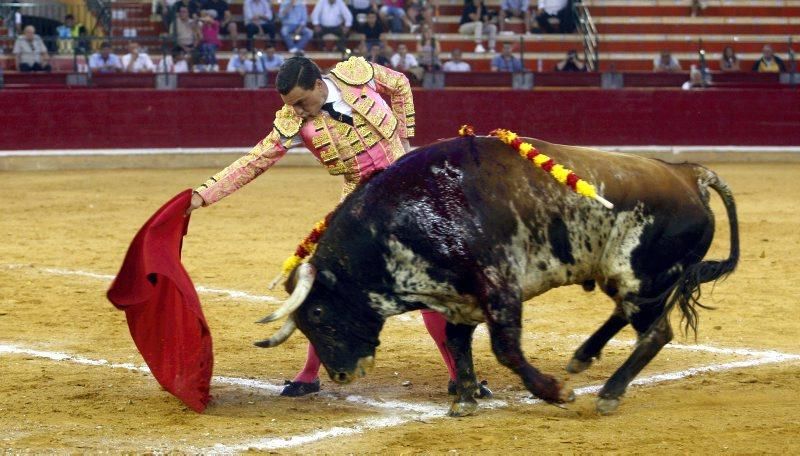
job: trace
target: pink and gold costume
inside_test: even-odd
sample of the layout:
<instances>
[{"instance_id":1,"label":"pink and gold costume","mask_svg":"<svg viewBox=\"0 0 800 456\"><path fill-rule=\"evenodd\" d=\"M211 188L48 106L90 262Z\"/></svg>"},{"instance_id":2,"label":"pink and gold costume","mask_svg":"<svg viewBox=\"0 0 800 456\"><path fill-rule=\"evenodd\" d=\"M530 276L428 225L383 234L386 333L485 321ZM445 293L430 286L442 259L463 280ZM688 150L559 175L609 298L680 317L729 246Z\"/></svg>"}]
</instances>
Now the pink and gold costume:
<instances>
[{"instance_id":1,"label":"pink and gold costume","mask_svg":"<svg viewBox=\"0 0 800 456\"><path fill-rule=\"evenodd\" d=\"M335 120L325 112L303 121L289 105L277 111L273 130L247 154L208 180L196 189L207 206L234 192L264 172L286 154L288 148L303 143L327 169L331 175L342 175L344 179L343 196L351 192L361 180L376 171L384 169L405 153L401 140L414 137L415 124L413 100L409 82L403 74L369 62L359 57L340 63L325 77L341 91L342 101L352 108L353 126ZM387 104L381 95L388 95L392 105Z\"/></svg>"}]
</instances>

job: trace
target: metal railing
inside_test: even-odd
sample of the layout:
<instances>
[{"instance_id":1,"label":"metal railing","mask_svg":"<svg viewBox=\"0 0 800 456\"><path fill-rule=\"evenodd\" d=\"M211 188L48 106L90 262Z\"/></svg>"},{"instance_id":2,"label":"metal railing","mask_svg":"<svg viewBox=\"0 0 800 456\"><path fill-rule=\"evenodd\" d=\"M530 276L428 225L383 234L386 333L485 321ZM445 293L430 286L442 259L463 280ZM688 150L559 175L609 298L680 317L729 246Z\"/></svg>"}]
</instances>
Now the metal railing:
<instances>
[{"instance_id":1,"label":"metal railing","mask_svg":"<svg viewBox=\"0 0 800 456\"><path fill-rule=\"evenodd\" d=\"M588 71L597 71L599 64L599 42L598 33L588 7L579 0L573 0L573 10L577 23L577 27L582 36L583 40L584 59Z\"/></svg>"}]
</instances>

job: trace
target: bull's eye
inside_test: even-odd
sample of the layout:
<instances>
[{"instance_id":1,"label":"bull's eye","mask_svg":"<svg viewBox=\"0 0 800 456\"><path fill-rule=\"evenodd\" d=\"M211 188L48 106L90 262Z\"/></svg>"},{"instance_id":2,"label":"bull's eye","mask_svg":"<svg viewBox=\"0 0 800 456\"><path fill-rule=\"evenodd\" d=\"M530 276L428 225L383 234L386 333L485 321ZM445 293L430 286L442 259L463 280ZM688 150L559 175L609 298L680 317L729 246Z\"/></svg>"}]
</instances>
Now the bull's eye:
<instances>
[{"instance_id":1,"label":"bull's eye","mask_svg":"<svg viewBox=\"0 0 800 456\"><path fill-rule=\"evenodd\" d=\"M313 308L312 307L310 314L310 319L313 323L317 324L321 323L321 319L323 314L323 310L321 307L317 306Z\"/></svg>"}]
</instances>

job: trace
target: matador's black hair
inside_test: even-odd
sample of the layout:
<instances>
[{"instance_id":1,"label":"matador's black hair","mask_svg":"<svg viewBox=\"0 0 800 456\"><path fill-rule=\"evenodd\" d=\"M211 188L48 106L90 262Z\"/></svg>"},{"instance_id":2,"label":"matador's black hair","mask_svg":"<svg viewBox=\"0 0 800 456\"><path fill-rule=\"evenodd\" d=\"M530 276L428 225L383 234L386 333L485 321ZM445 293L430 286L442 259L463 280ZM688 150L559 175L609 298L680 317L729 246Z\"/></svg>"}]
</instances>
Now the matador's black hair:
<instances>
[{"instance_id":1,"label":"matador's black hair","mask_svg":"<svg viewBox=\"0 0 800 456\"><path fill-rule=\"evenodd\" d=\"M276 86L280 94L286 95L293 89L298 86L305 90L310 90L314 88L317 79L321 79L321 72L318 66L308 58L300 56L296 56L288 59L282 64L277 75L276 82Z\"/></svg>"}]
</instances>

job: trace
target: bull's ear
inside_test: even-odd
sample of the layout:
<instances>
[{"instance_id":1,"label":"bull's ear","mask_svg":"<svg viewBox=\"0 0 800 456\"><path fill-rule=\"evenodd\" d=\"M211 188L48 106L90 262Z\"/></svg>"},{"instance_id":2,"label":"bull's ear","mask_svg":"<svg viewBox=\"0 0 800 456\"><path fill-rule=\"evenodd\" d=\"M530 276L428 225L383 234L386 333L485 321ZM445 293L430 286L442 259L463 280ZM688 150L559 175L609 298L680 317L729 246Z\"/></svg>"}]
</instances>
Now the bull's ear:
<instances>
[{"instance_id":1,"label":"bull's ear","mask_svg":"<svg viewBox=\"0 0 800 456\"><path fill-rule=\"evenodd\" d=\"M334 273L329 270L323 270L318 277L318 280L321 280L323 284L330 288L336 285L337 279Z\"/></svg>"}]
</instances>

